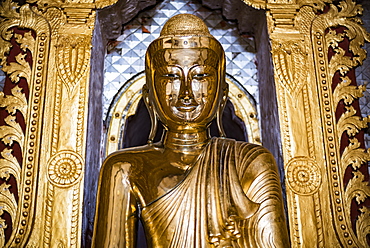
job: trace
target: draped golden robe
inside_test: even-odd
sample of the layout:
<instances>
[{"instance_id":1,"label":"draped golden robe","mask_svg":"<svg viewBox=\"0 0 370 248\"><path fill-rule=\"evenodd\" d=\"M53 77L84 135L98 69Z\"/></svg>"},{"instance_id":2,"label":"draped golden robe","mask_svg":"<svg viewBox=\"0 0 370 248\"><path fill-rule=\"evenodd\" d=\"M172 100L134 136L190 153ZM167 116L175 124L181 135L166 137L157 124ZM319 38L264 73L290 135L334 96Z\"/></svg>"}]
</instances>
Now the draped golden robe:
<instances>
[{"instance_id":1,"label":"draped golden robe","mask_svg":"<svg viewBox=\"0 0 370 248\"><path fill-rule=\"evenodd\" d=\"M288 247L288 242L281 198L281 189L277 169L272 156L265 148L256 145L223 138L213 138L205 148L181 182L170 191L142 209L141 215L147 234L150 238L148 247L189 248L226 247L261 247L265 248L272 247Z\"/></svg>"}]
</instances>

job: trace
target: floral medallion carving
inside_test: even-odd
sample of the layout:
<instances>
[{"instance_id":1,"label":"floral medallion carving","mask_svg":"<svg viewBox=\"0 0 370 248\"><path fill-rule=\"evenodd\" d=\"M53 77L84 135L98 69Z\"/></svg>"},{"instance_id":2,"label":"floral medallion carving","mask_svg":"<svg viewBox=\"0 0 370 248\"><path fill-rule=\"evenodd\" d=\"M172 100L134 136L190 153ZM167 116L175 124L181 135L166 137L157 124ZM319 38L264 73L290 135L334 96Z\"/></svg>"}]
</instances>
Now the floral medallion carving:
<instances>
[{"instance_id":1,"label":"floral medallion carving","mask_svg":"<svg viewBox=\"0 0 370 248\"><path fill-rule=\"evenodd\" d=\"M287 182L288 185L294 193L301 195L311 195L315 193L319 188L321 184L322 180L321 174L320 170L315 161L307 157L296 157L290 160L286 168Z\"/></svg>"},{"instance_id":2,"label":"floral medallion carving","mask_svg":"<svg viewBox=\"0 0 370 248\"><path fill-rule=\"evenodd\" d=\"M68 151L61 151L52 157L49 162L48 171L48 178L50 182L56 186L61 187L68 187L73 185L77 183L81 179L83 167L83 159L79 155L74 152Z\"/></svg>"}]
</instances>

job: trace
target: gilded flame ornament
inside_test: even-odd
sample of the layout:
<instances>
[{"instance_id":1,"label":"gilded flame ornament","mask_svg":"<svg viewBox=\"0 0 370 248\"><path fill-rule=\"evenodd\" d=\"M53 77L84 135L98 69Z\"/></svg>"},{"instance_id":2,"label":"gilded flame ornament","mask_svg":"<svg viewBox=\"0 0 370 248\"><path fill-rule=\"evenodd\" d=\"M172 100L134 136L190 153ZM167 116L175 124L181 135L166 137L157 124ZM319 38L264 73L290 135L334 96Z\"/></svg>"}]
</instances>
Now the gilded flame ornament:
<instances>
[{"instance_id":1,"label":"gilded flame ornament","mask_svg":"<svg viewBox=\"0 0 370 248\"><path fill-rule=\"evenodd\" d=\"M146 53L146 83L143 88L143 97L151 116L152 128L147 145L121 150L110 155L104 163L100 175L93 242L93 247L135 247L137 222L139 217L143 223L149 247L200 247L289 247L278 172L273 156L264 148L257 145L224 138L211 138L208 129L211 121L216 117L221 136L223 134L221 116L227 98L228 86L225 80L225 57L222 46L209 32L202 20L190 14L181 14L171 18L164 26L159 38L151 43ZM163 123L166 131L162 140L158 143L152 143L157 124L157 118Z\"/></svg>"}]
</instances>

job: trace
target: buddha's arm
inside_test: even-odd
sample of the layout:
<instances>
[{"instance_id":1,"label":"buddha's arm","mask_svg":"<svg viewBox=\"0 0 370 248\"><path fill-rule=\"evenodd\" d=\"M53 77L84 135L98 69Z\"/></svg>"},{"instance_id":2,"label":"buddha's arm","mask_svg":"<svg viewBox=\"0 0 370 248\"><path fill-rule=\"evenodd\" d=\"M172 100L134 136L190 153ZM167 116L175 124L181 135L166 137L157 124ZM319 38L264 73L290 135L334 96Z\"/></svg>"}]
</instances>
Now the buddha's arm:
<instances>
[{"instance_id":1,"label":"buddha's arm","mask_svg":"<svg viewBox=\"0 0 370 248\"><path fill-rule=\"evenodd\" d=\"M93 241L93 247L97 248L124 247L135 247L136 235L137 214L136 213L136 201L131 189L128 174L131 165L128 163L117 162L112 164L108 162L103 165L100 177L96 210L95 223Z\"/></svg>"},{"instance_id":2,"label":"buddha's arm","mask_svg":"<svg viewBox=\"0 0 370 248\"><path fill-rule=\"evenodd\" d=\"M250 219L246 221L244 231L247 233L244 247L262 247L266 248L271 247L275 247L282 248L289 247L289 242L288 238L283 206L283 201L279 177L278 171L273 156L265 149L260 147L253 157L248 163L247 167L241 180L247 195L251 200L260 204L258 211Z\"/></svg>"}]
</instances>

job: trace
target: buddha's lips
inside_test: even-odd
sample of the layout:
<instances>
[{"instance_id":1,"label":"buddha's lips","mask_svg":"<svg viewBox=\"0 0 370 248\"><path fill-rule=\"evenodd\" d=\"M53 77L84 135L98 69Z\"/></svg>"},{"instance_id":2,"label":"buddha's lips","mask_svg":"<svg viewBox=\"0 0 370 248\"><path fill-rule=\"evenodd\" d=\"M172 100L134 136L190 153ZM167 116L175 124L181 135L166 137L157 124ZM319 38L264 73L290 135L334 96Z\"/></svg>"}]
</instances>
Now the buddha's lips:
<instances>
[{"instance_id":1,"label":"buddha's lips","mask_svg":"<svg viewBox=\"0 0 370 248\"><path fill-rule=\"evenodd\" d=\"M193 98L189 98L191 99L179 99L176 103L174 107L179 111L182 112L190 112L196 109L199 105Z\"/></svg>"},{"instance_id":2,"label":"buddha's lips","mask_svg":"<svg viewBox=\"0 0 370 248\"><path fill-rule=\"evenodd\" d=\"M176 109L181 112L190 112L196 109L197 107L198 106L190 105L186 105L184 106L176 106Z\"/></svg>"}]
</instances>

